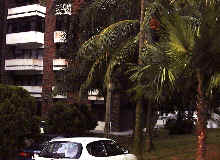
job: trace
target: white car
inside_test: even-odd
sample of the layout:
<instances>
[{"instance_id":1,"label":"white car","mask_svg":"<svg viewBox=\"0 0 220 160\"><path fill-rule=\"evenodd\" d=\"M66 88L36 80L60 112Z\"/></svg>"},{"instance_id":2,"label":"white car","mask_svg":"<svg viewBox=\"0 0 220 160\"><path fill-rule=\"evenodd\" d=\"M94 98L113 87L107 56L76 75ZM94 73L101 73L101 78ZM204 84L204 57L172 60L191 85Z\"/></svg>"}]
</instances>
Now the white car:
<instances>
[{"instance_id":1,"label":"white car","mask_svg":"<svg viewBox=\"0 0 220 160\"><path fill-rule=\"evenodd\" d=\"M76 137L74 138L62 138L51 140L43 149L40 153L40 154L34 156L34 160L68 160L72 159L85 160L137 160L136 156L132 154L129 154L128 151L121 147L114 141L110 139L105 138L83 137Z\"/></svg>"}]
</instances>

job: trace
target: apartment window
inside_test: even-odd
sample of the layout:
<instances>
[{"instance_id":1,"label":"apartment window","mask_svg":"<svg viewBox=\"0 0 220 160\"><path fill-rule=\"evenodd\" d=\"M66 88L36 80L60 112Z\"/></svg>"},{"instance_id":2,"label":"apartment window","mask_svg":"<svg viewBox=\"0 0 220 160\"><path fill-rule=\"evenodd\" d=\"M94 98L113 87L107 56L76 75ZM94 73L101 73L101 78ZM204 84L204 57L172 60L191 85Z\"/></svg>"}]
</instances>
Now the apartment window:
<instances>
[{"instance_id":1,"label":"apartment window","mask_svg":"<svg viewBox=\"0 0 220 160\"><path fill-rule=\"evenodd\" d=\"M37 0L15 0L15 3L17 7L20 6L29 5L38 3Z\"/></svg>"},{"instance_id":2,"label":"apartment window","mask_svg":"<svg viewBox=\"0 0 220 160\"><path fill-rule=\"evenodd\" d=\"M13 28L12 24L8 24L7 29L7 33L12 33L12 28Z\"/></svg>"},{"instance_id":3,"label":"apartment window","mask_svg":"<svg viewBox=\"0 0 220 160\"><path fill-rule=\"evenodd\" d=\"M18 30L18 26L16 22L14 24L10 24L12 28L10 33L17 33L19 29Z\"/></svg>"},{"instance_id":4,"label":"apartment window","mask_svg":"<svg viewBox=\"0 0 220 160\"><path fill-rule=\"evenodd\" d=\"M31 16L33 17L28 17L9 20L8 21L8 26L7 33L15 33L31 31L35 31L44 32L44 19L40 17L36 16Z\"/></svg>"},{"instance_id":5,"label":"apartment window","mask_svg":"<svg viewBox=\"0 0 220 160\"><path fill-rule=\"evenodd\" d=\"M32 55L31 52L32 52L31 49L23 49L22 51L24 55L24 59L28 59L32 58L31 55Z\"/></svg>"},{"instance_id":6,"label":"apartment window","mask_svg":"<svg viewBox=\"0 0 220 160\"><path fill-rule=\"evenodd\" d=\"M40 75L33 75L31 76L17 76L15 79L15 85L24 86L41 86L42 84L42 76Z\"/></svg>"},{"instance_id":7,"label":"apartment window","mask_svg":"<svg viewBox=\"0 0 220 160\"><path fill-rule=\"evenodd\" d=\"M43 55L43 49L21 49L14 47L16 48L12 48L13 58L18 59L42 59Z\"/></svg>"},{"instance_id":8,"label":"apartment window","mask_svg":"<svg viewBox=\"0 0 220 160\"><path fill-rule=\"evenodd\" d=\"M15 58L18 59L23 59L24 57L24 55L21 49L16 49L14 53L15 53Z\"/></svg>"}]
</instances>

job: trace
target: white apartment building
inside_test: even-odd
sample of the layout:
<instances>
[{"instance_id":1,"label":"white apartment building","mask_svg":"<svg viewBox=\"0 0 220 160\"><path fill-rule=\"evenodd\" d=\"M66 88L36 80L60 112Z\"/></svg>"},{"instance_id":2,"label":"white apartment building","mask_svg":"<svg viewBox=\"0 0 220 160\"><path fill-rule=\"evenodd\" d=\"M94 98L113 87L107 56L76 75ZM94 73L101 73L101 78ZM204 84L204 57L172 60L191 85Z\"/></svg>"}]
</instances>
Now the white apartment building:
<instances>
[{"instance_id":1,"label":"white apartment building","mask_svg":"<svg viewBox=\"0 0 220 160\"><path fill-rule=\"evenodd\" d=\"M42 95L42 84L43 70L44 38L44 34L46 7L40 5L39 0L8 0L7 30L6 39L7 53L5 56L5 68L7 80L9 84L23 87L25 89L34 97L36 97L39 101L39 106ZM53 59L53 71L55 72L67 66L66 60L61 57L56 57L56 59ZM63 33L60 29L54 32L54 43L60 43L64 42ZM53 98L66 98L61 96L57 96Z\"/></svg>"}]
</instances>

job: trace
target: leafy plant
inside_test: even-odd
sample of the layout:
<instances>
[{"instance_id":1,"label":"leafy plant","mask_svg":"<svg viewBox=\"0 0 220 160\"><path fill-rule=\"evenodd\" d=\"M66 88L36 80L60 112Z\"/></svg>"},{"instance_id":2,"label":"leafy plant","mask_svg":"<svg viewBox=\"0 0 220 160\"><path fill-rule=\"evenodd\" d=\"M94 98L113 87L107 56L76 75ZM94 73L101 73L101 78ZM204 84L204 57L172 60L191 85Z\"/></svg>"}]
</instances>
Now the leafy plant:
<instances>
[{"instance_id":1,"label":"leafy plant","mask_svg":"<svg viewBox=\"0 0 220 160\"><path fill-rule=\"evenodd\" d=\"M93 116L92 112L90 111L88 106L84 104L79 105L77 104L66 104L61 102L57 102L49 109L48 114L48 118L46 122L47 123L45 131L50 134L55 134L65 136L81 136L81 135L86 133L86 131L90 130L95 128L97 122Z\"/></svg>"},{"instance_id":2,"label":"leafy plant","mask_svg":"<svg viewBox=\"0 0 220 160\"><path fill-rule=\"evenodd\" d=\"M28 92L20 87L10 86L0 84L0 127L1 125L0 134L0 157L7 159L13 158L16 154L17 151L22 150L25 146L24 140L27 138L37 139L40 133L39 124L39 118L37 115L37 107L34 98L30 96Z\"/></svg>"}]
</instances>

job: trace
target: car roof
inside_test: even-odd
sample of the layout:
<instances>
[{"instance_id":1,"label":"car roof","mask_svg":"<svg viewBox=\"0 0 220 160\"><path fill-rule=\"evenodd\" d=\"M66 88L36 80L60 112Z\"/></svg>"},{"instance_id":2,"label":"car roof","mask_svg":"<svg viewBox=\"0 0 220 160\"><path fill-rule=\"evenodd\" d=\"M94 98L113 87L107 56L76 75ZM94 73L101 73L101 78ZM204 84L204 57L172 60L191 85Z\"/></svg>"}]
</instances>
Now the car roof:
<instances>
[{"instance_id":1,"label":"car roof","mask_svg":"<svg viewBox=\"0 0 220 160\"><path fill-rule=\"evenodd\" d=\"M49 142L53 142L64 141L75 142L79 143L86 144L97 141L104 140L112 140L107 138L93 137L73 137L71 138L61 138L52 140Z\"/></svg>"}]
</instances>

